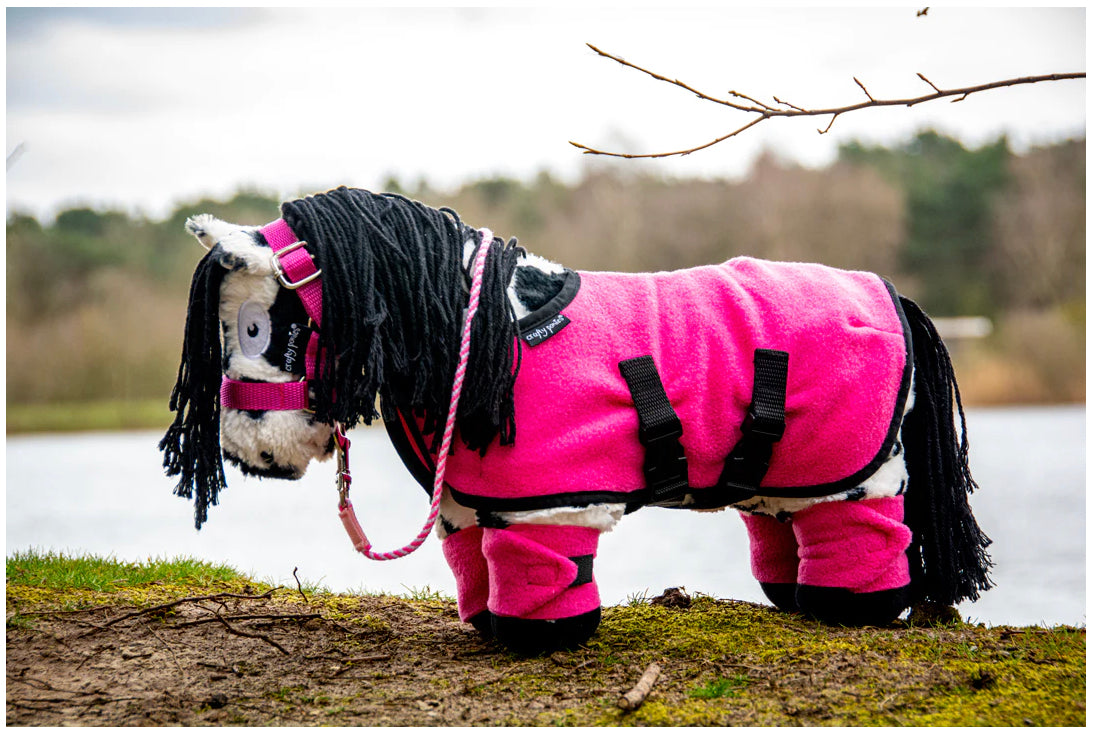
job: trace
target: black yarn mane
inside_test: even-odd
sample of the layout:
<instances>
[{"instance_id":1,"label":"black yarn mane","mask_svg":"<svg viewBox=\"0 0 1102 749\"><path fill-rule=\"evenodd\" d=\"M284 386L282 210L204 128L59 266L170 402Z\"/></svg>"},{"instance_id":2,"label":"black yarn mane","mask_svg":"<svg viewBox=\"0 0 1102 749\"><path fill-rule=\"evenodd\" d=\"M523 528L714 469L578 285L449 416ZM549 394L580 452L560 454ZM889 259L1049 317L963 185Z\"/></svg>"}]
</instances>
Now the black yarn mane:
<instances>
[{"instance_id":1,"label":"black yarn mane","mask_svg":"<svg viewBox=\"0 0 1102 749\"><path fill-rule=\"evenodd\" d=\"M221 284L227 271L218 261L213 250L202 258L192 278L181 361L177 378L168 407L177 415L159 444L168 476L181 476L174 492L179 496L194 499L196 530L206 521L208 506L217 504L218 491L226 486L220 448L220 403L219 394L222 378L222 349L220 320L218 314Z\"/></svg>"},{"instance_id":2,"label":"black yarn mane","mask_svg":"<svg viewBox=\"0 0 1102 749\"><path fill-rule=\"evenodd\" d=\"M450 397L468 292L467 278L462 265L464 243L481 239L477 231L464 225L453 210L431 208L403 196L342 188L283 204L283 218L309 249L322 273L324 317L319 341L324 352L314 388L317 394L332 393L332 398L316 397L316 420L350 428L362 419L367 424L379 417L377 395L388 419L398 407L407 408L425 419L424 432L434 434L434 448L438 447ZM496 438L506 445L514 440L513 388L520 358L515 316L505 293L523 248L495 237L487 258L480 305L473 324L471 352L457 418L459 437L467 447L485 452Z\"/></svg>"}]
</instances>

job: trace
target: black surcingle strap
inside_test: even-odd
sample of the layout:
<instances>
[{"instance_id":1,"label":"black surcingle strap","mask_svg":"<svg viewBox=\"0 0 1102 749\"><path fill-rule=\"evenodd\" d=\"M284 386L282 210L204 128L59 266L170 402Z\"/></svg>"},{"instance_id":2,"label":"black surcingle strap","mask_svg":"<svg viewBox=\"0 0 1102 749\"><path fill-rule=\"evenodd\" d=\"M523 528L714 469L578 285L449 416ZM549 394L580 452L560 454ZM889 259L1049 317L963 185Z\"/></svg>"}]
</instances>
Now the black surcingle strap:
<instances>
[{"instance_id":1,"label":"black surcingle strap","mask_svg":"<svg viewBox=\"0 0 1102 749\"><path fill-rule=\"evenodd\" d=\"M754 353L754 370L752 395L747 414L740 427L742 436L726 459L717 488L732 502L750 498L757 494L769 467L774 446L781 438L785 430L785 413L788 366L788 352L766 349L756 349Z\"/></svg>"},{"instance_id":2,"label":"black surcingle strap","mask_svg":"<svg viewBox=\"0 0 1102 749\"><path fill-rule=\"evenodd\" d=\"M174 492L179 496L194 499L196 530L206 521L208 506L217 504L219 490L226 487L220 448L220 390L222 378L221 333L218 312L221 283L227 270L209 253L200 262L193 276L190 291L181 362L169 406L177 416L158 445L164 456L163 464L168 476L181 476Z\"/></svg>"},{"instance_id":3,"label":"black surcingle strap","mask_svg":"<svg viewBox=\"0 0 1102 749\"><path fill-rule=\"evenodd\" d=\"M648 355L619 362L618 367L627 384L639 417L639 438L645 448L644 473L652 504L679 503L689 491L686 455L679 439L683 432L682 424L673 409L663 387L652 357Z\"/></svg>"}]
</instances>

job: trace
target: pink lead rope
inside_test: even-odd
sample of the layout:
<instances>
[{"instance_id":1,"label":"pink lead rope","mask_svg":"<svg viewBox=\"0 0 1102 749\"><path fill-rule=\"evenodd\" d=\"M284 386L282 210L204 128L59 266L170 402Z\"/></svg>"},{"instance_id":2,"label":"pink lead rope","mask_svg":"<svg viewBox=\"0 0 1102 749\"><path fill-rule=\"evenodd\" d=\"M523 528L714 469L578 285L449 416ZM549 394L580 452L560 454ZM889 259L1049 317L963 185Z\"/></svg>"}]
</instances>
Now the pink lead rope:
<instances>
[{"instance_id":1,"label":"pink lead rope","mask_svg":"<svg viewBox=\"0 0 1102 749\"><path fill-rule=\"evenodd\" d=\"M408 545L393 551L381 553L373 551L371 545L357 519L348 492L351 482L348 459L350 442L338 425L334 433L338 449L337 481L340 493L339 516L356 550L370 559L380 561L398 559L411 553L421 546L431 532L438 514L443 490L447 459L450 450L457 410L469 358L472 323L479 304L485 262L493 236L491 230L483 228L480 232L482 237L476 256L472 272L471 289L461 339L459 355L449 407L435 471L432 499L429 516L420 533Z\"/></svg>"}]
</instances>

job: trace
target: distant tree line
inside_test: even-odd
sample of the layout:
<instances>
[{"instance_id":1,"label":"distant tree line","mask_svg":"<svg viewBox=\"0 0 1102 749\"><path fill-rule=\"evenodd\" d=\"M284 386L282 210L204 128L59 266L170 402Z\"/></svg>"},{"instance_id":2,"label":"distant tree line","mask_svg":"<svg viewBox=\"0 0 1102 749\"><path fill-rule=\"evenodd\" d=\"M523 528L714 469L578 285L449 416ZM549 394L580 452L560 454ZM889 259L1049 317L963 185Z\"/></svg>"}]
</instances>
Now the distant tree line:
<instances>
[{"instance_id":1,"label":"distant tree line","mask_svg":"<svg viewBox=\"0 0 1102 749\"><path fill-rule=\"evenodd\" d=\"M430 205L454 207L467 223L515 237L528 249L572 267L595 270L656 271L719 262L742 253L775 260L811 261L880 272L934 315L984 315L996 322L992 340L964 347L959 368L967 397L989 402L1084 399L1085 395L1085 140L1070 141L1016 155L1003 139L972 150L936 132L923 132L898 148L845 144L830 167L815 170L792 166L766 153L743 180L672 180L615 164L592 169L577 184L567 184L544 172L528 181L505 178L480 179L445 194L424 182L408 187L393 179L364 187L405 193ZM249 189L226 201L203 200L180 206L162 221L80 206L64 210L47 226L27 215L9 215L7 226L8 403L168 397L178 361L189 278L202 249L182 229L186 217L206 211L241 224L262 224L278 214L277 196Z\"/></svg>"}]
</instances>

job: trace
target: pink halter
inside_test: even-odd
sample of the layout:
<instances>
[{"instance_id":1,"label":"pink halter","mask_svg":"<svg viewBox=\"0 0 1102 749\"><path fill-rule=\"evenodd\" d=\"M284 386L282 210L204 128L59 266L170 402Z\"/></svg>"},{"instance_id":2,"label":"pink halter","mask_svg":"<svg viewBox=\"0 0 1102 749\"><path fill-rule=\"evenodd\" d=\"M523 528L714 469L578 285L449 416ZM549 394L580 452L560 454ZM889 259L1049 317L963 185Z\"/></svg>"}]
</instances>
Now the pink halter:
<instances>
[{"instance_id":1,"label":"pink halter","mask_svg":"<svg viewBox=\"0 0 1102 749\"><path fill-rule=\"evenodd\" d=\"M259 229L274 253L270 260L274 276L285 288L295 290L310 319L320 328L322 320L322 292L321 271L317 269L303 241L299 241L285 221L280 219ZM299 381L266 383L244 382L224 377L219 399L223 407L242 410L298 410L309 409L308 381L315 376L319 344L318 330L311 324L311 332L306 351L306 376Z\"/></svg>"},{"instance_id":2,"label":"pink halter","mask_svg":"<svg viewBox=\"0 0 1102 749\"><path fill-rule=\"evenodd\" d=\"M315 376L319 344L318 332L322 319L322 292L321 273L307 251L305 242L298 240L288 225L281 219L259 229L273 251L271 261L274 277L287 289L295 290L308 314L317 327L312 325L306 356L306 376L301 381L276 383L241 382L224 376L220 397L222 407L245 410L309 410L308 382ZM348 459L350 441L338 424L333 430L338 452L337 481L340 498L338 506L339 516L356 550L373 560L392 560L408 555L420 547L431 531L439 511L448 456L450 450L459 401L469 358L472 323L479 304L486 258L494 233L483 227L471 274L471 287L461 339L459 357L435 473L429 516L420 533L406 546L390 552L375 552L360 525L348 495L351 482Z\"/></svg>"}]
</instances>

